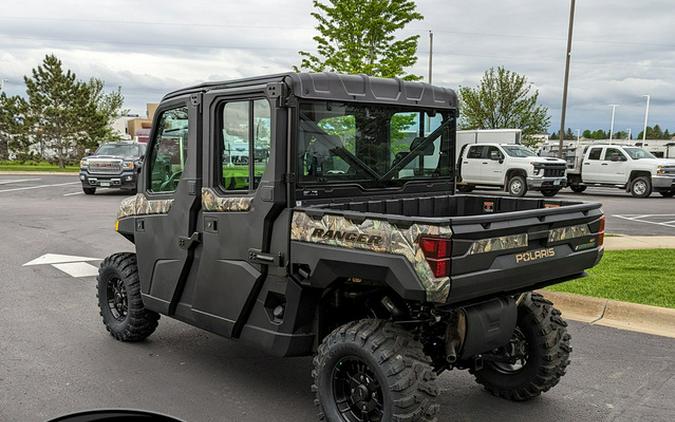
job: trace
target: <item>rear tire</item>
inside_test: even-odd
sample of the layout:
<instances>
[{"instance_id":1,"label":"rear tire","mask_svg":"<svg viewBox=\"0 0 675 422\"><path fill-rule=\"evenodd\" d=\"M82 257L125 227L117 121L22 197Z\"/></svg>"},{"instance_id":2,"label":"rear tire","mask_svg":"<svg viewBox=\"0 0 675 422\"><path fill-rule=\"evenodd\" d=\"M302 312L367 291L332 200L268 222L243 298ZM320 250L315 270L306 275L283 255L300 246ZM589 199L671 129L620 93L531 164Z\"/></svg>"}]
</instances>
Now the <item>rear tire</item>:
<instances>
[{"instance_id":1,"label":"rear tire","mask_svg":"<svg viewBox=\"0 0 675 422\"><path fill-rule=\"evenodd\" d=\"M370 319L348 323L338 328L323 340L313 361L314 367L312 373L313 381L312 390L315 394L315 403L319 410L320 420L335 422L369 420L394 421L415 421L436 422L439 406L436 402L439 392L430 358L424 354L422 345L414 339L411 333L388 322Z\"/></svg>"},{"instance_id":2,"label":"rear tire","mask_svg":"<svg viewBox=\"0 0 675 422\"><path fill-rule=\"evenodd\" d=\"M570 188L573 192L577 193L581 193L585 191L587 188L587 186L581 185L571 185Z\"/></svg>"},{"instance_id":3,"label":"rear tire","mask_svg":"<svg viewBox=\"0 0 675 422\"><path fill-rule=\"evenodd\" d=\"M559 193L559 189L546 189L541 191L542 195L546 197L552 197L558 194Z\"/></svg>"},{"instance_id":4,"label":"rear tire","mask_svg":"<svg viewBox=\"0 0 675 422\"><path fill-rule=\"evenodd\" d=\"M630 192L633 197L641 198L645 198L650 196L652 192L652 186L650 178L643 176L639 176L632 180L630 186Z\"/></svg>"},{"instance_id":5,"label":"rear tire","mask_svg":"<svg viewBox=\"0 0 675 422\"><path fill-rule=\"evenodd\" d=\"M84 194L89 195L94 195L96 191L96 187L83 187L82 189L84 193Z\"/></svg>"},{"instance_id":6,"label":"rear tire","mask_svg":"<svg viewBox=\"0 0 675 422\"><path fill-rule=\"evenodd\" d=\"M141 341L154 332L158 324L159 314L145 309L142 300L136 260L136 255L132 253L117 253L108 257L101 263L97 280L97 292L98 304L103 322L108 332L117 340L128 342Z\"/></svg>"},{"instance_id":7,"label":"rear tire","mask_svg":"<svg viewBox=\"0 0 675 422\"><path fill-rule=\"evenodd\" d=\"M567 332L567 324L552 303L539 294L531 292L518 307L518 318L514 338L520 337L525 340L525 360L518 369L517 365L485 360L482 370L471 369L478 383L484 386L487 391L496 396L514 401L525 401L536 397L558 384L570 362L569 357L572 350L570 346L570 336ZM512 343L498 350L511 348Z\"/></svg>"},{"instance_id":8,"label":"rear tire","mask_svg":"<svg viewBox=\"0 0 675 422\"><path fill-rule=\"evenodd\" d=\"M474 190L474 186L470 185L458 185L457 188L458 191L462 193L469 193L473 191Z\"/></svg>"},{"instance_id":9,"label":"rear tire","mask_svg":"<svg viewBox=\"0 0 675 422\"><path fill-rule=\"evenodd\" d=\"M511 196L522 197L526 195L528 189L525 177L518 175L510 177L507 183L507 190Z\"/></svg>"},{"instance_id":10,"label":"rear tire","mask_svg":"<svg viewBox=\"0 0 675 422\"><path fill-rule=\"evenodd\" d=\"M675 195L675 191L660 191L662 192L658 192L664 197L667 198L671 198Z\"/></svg>"}]
</instances>

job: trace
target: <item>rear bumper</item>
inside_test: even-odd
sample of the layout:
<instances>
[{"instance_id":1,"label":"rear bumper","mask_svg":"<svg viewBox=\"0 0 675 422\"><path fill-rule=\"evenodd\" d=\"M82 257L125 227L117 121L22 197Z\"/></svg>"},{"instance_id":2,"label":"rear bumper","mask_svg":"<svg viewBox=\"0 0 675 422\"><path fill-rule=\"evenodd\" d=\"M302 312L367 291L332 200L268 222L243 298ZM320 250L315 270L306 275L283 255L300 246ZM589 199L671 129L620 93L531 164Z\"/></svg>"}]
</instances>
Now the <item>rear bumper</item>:
<instances>
[{"instance_id":1,"label":"rear bumper","mask_svg":"<svg viewBox=\"0 0 675 422\"><path fill-rule=\"evenodd\" d=\"M558 189L567 186L567 177L528 177L527 180L528 189L535 190L539 190L549 188L554 189Z\"/></svg>"},{"instance_id":2,"label":"rear bumper","mask_svg":"<svg viewBox=\"0 0 675 422\"><path fill-rule=\"evenodd\" d=\"M451 285L447 303L454 304L473 301L477 298L483 298L499 296L532 290L585 276L585 270L596 265L604 253L603 247L574 252L568 243L554 247L556 253L555 257L543 259L536 263L516 264L513 255L504 255L496 258L490 268L483 271L459 275L451 277Z\"/></svg>"},{"instance_id":3,"label":"rear bumper","mask_svg":"<svg viewBox=\"0 0 675 422\"><path fill-rule=\"evenodd\" d=\"M105 187L127 189L131 190L136 189L137 178L138 174L134 171L128 171L117 174L110 175L108 174L92 174L87 171L80 171L80 179L84 188Z\"/></svg>"},{"instance_id":4,"label":"rear bumper","mask_svg":"<svg viewBox=\"0 0 675 422\"><path fill-rule=\"evenodd\" d=\"M675 189L675 176L652 176L652 184L653 188L662 190Z\"/></svg>"}]
</instances>

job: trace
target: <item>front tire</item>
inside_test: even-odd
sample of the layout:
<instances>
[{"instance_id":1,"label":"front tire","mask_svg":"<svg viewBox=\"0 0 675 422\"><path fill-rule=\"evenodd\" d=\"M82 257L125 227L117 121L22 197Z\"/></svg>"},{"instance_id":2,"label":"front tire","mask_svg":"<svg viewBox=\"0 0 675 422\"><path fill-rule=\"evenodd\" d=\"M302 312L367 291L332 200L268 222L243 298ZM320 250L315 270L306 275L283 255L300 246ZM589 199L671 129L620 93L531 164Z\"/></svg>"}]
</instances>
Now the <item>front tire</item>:
<instances>
[{"instance_id":1,"label":"front tire","mask_svg":"<svg viewBox=\"0 0 675 422\"><path fill-rule=\"evenodd\" d=\"M128 342L134 342L143 340L154 332L158 324L159 314L145 309L142 300L136 260L136 255L132 253L117 253L108 257L101 263L97 280L97 292L98 304L103 322L108 332L117 340Z\"/></svg>"},{"instance_id":2,"label":"front tire","mask_svg":"<svg viewBox=\"0 0 675 422\"><path fill-rule=\"evenodd\" d=\"M507 183L507 190L511 196L518 197L522 197L526 195L528 189L525 177L518 175L510 177Z\"/></svg>"},{"instance_id":3,"label":"front tire","mask_svg":"<svg viewBox=\"0 0 675 422\"><path fill-rule=\"evenodd\" d=\"M558 194L559 193L559 189L546 189L541 191L542 195L546 197L552 197Z\"/></svg>"},{"instance_id":4,"label":"front tire","mask_svg":"<svg viewBox=\"0 0 675 422\"><path fill-rule=\"evenodd\" d=\"M652 186L650 178L643 176L639 176L632 180L630 187L630 191L633 197L641 198L645 198L650 196L652 192Z\"/></svg>"},{"instance_id":5,"label":"front tire","mask_svg":"<svg viewBox=\"0 0 675 422\"><path fill-rule=\"evenodd\" d=\"M574 192L576 193L580 193L584 192L587 188L587 186L581 185L570 185L570 189Z\"/></svg>"},{"instance_id":6,"label":"front tire","mask_svg":"<svg viewBox=\"0 0 675 422\"><path fill-rule=\"evenodd\" d=\"M570 346L570 336L567 332L567 325L554 305L538 293L529 293L518 307L518 320L511 342L493 353L503 360L484 360L484 367L480 370L471 369L478 383L484 386L487 391L496 396L514 401L525 401L536 397L558 384L570 362L569 357L572 350Z\"/></svg>"},{"instance_id":7,"label":"front tire","mask_svg":"<svg viewBox=\"0 0 675 422\"><path fill-rule=\"evenodd\" d=\"M320 413L320 419L332 422L375 421L416 421L435 422L439 406L435 403L439 393L430 358L424 354L422 345L414 339L411 333L388 322L371 319L366 319L349 323L337 328L323 340L313 361L314 367L312 374L314 382L312 388L316 396L315 401Z\"/></svg>"},{"instance_id":8,"label":"front tire","mask_svg":"<svg viewBox=\"0 0 675 422\"><path fill-rule=\"evenodd\" d=\"M96 191L96 187L83 187L82 189L84 193L84 194L89 195L94 195Z\"/></svg>"}]
</instances>

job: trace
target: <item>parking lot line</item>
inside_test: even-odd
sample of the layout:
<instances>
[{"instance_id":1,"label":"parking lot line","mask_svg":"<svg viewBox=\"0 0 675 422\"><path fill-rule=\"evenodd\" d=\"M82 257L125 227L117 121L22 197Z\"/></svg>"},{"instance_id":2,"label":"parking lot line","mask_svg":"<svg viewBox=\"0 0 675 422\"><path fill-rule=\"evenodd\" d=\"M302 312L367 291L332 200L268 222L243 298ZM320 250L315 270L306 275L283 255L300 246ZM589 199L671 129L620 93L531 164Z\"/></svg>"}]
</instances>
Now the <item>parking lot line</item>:
<instances>
[{"instance_id":1,"label":"parking lot line","mask_svg":"<svg viewBox=\"0 0 675 422\"><path fill-rule=\"evenodd\" d=\"M77 192L73 192L64 194L63 196L65 197L70 196L83 194L82 190Z\"/></svg>"},{"instance_id":2,"label":"parking lot line","mask_svg":"<svg viewBox=\"0 0 675 422\"><path fill-rule=\"evenodd\" d=\"M645 220L642 218L657 217L666 217L675 216L675 215L671 214L653 214L649 215L642 215L633 217L629 217L620 215L611 215L614 217L635 222L650 224L668 227L675 228L675 224L671 224L675 222L675 221L662 222L658 222Z\"/></svg>"},{"instance_id":3,"label":"parking lot line","mask_svg":"<svg viewBox=\"0 0 675 422\"><path fill-rule=\"evenodd\" d=\"M19 188L15 188L0 190L0 193L27 190L43 188L50 187L63 186L77 184L82 183L79 181L75 182L72 182L56 184L41 185L35 186L23 187Z\"/></svg>"},{"instance_id":4,"label":"parking lot line","mask_svg":"<svg viewBox=\"0 0 675 422\"><path fill-rule=\"evenodd\" d=\"M31 178L27 179L20 179L4 180L0 180L0 185L12 184L16 183L20 183L32 181L37 181L42 180L39 178Z\"/></svg>"},{"instance_id":5,"label":"parking lot line","mask_svg":"<svg viewBox=\"0 0 675 422\"><path fill-rule=\"evenodd\" d=\"M52 266L64 272L72 277L77 278L86 277L90 277L98 275L98 267L97 267L86 262L71 262L73 263L68 263L52 264Z\"/></svg>"}]
</instances>

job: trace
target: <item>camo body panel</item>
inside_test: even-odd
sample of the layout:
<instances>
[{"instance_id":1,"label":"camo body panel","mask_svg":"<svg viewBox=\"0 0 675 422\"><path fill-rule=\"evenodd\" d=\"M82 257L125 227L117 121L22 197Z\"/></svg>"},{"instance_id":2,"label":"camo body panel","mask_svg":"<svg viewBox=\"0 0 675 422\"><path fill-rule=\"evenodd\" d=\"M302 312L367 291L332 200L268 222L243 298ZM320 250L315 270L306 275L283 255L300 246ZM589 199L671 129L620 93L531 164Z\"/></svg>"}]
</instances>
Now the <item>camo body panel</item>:
<instances>
[{"instance_id":1,"label":"camo body panel","mask_svg":"<svg viewBox=\"0 0 675 422\"><path fill-rule=\"evenodd\" d=\"M528 235L526 234L522 234L483 239L477 240L472 243L468 253L471 255L474 254L486 253L496 251L526 247L528 244Z\"/></svg>"},{"instance_id":2,"label":"camo body panel","mask_svg":"<svg viewBox=\"0 0 675 422\"><path fill-rule=\"evenodd\" d=\"M174 201L173 199L164 199L148 200L144 194L140 193L136 195L122 200L118 212L117 219L130 216L154 214L164 214L168 213L172 206Z\"/></svg>"},{"instance_id":3,"label":"camo body panel","mask_svg":"<svg viewBox=\"0 0 675 422\"><path fill-rule=\"evenodd\" d=\"M386 221L374 219L367 219L359 224L355 223L344 217L325 214L319 219L315 219L303 212L297 211L293 213L291 232L291 239L297 241L320 244L337 247L367 250L374 252L402 255L410 262L425 290L428 301L441 303L446 301L449 293L450 285L449 277L439 278L435 277L419 245L419 237L423 235L447 237L451 237L452 231L449 226L441 226L414 224L407 229L400 228ZM358 233L369 236L379 236L383 241L376 243L361 243L344 239L325 239L311 236L316 229Z\"/></svg>"},{"instance_id":4,"label":"camo body panel","mask_svg":"<svg viewBox=\"0 0 675 422\"><path fill-rule=\"evenodd\" d=\"M581 225L571 226L552 229L549 234L549 242L555 242L575 238L587 236L591 234L590 230L587 224L583 224Z\"/></svg>"},{"instance_id":5,"label":"camo body panel","mask_svg":"<svg viewBox=\"0 0 675 422\"><path fill-rule=\"evenodd\" d=\"M252 197L219 197L212 188L202 188L202 194L201 198L203 211L226 212L238 212L249 211L251 208Z\"/></svg>"}]
</instances>

